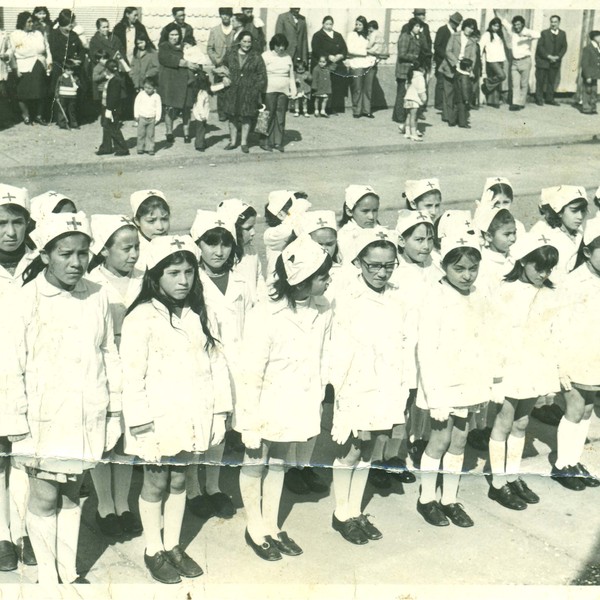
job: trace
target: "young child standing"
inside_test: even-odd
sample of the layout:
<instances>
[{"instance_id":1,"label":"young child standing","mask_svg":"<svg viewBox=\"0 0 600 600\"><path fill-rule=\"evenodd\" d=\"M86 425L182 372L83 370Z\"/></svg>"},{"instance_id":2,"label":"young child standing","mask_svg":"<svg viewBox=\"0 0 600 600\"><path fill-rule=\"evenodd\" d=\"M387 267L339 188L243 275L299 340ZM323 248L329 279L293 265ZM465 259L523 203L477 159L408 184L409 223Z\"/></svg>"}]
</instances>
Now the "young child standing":
<instances>
[{"instance_id":1,"label":"young child standing","mask_svg":"<svg viewBox=\"0 0 600 600\"><path fill-rule=\"evenodd\" d=\"M104 88L106 84L107 78L106 62L110 57L109 53L104 50L97 50L93 57L94 65L92 72L92 81L93 85L92 94L96 116L101 115L102 96Z\"/></svg>"},{"instance_id":2,"label":"young child standing","mask_svg":"<svg viewBox=\"0 0 600 600\"><path fill-rule=\"evenodd\" d=\"M146 78L143 83L142 88L136 97L134 104L134 118L137 122L137 153L142 154L145 152L151 155L155 155L155 130L156 124L160 121L162 114L162 104L161 99L156 90L157 86L157 82L152 78Z\"/></svg>"},{"instance_id":3,"label":"young child standing","mask_svg":"<svg viewBox=\"0 0 600 600\"><path fill-rule=\"evenodd\" d=\"M294 62L294 69L297 93L294 99L294 116L298 118L302 112L305 117L310 117L308 110L308 105L311 95L311 85L312 79L311 74L307 70L306 63L299 56Z\"/></svg>"},{"instance_id":4,"label":"young child standing","mask_svg":"<svg viewBox=\"0 0 600 600\"><path fill-rule=\"evenodd\" d=\"M125 156L130 154L126 144L121 130L120 115L122 99L122 84L119 75L119 67L117 62L113 59L108 59L106 63L107 78L105 87L102 94L102 103L101 124L103 131L103 135L102 142L96 153L98 155L103 155L114 154L116 156Z\"/></svg>"},{"instance_id":5,"label":"young child standing","mask_svg":"<svg viewBox=\"0 0 600 600\"><path fill-rule=\"evenodd\" d=\"M106 412L118 415L121 409L121 369L114 341L108 295L100 286L84 278L89 259L91 233L85 213L73 214L51 214L38 224L39 255L27 268L19 301L23 341L26 351L22 375L25 382L29 435L14 446L15 460L20 468L25 468L29 476L30 490L27 525L38 564L38 582L45 585L57 584L59 576L64 583L89 583L76 573L76 555L81 515L79 491L84 471L91 468L99 461L106 446Z\"/></svg>"},{"instance_id":6,"label":"young child standing","mask_svg":"<svg viewBox=\"0 0 600 600\"><path fill-rule=\"evenodd\" d=\"M369 520L362 510L362 504L374 450L377 440L401 440L404 435L404 412L415 370L415 357L416 325L414 316L403 302L399 290L388 282L398 263L395 233L382 227L362 230L354 245L354 254L345 256L357 267L342 294L337 294L332 337L332 349L331 382L336 394L333 419L332 438L339 446L338 455L333 464L333 488L335 496L335 510L332 517L332 527L352 544L362 545L381 538L382 534Z\"/></svg>"},{"instance_id":7,"label":"young child standing","mask_svg":"<svg viewBox=\"0 0 600 600\"><path fill-rule=\"evenodd\" d=\"M539 503L539 498L519 476L521 462L529 416L539 397L559 392L562 386L569 387L559 368L561 359L556 332L556 318L557 306L553 284L549 278L559 259L558 250L550 244L546 236L531 231L517 240L511 249L515 265L497 291L497 316L498 345L504 349L502 362L503 378L502 389L505 399L495 419L489 442L489 455L492 474L492 484L488 493L489 498L512 510L524 510L528 504Z\"/></svg>"},{"instance_id":8,"label":"young child standing","mask_svg":"<svg viewBox=\"0 0 600 600\"><path fill-rule=\"evenodd\" d=\"M157 190L139 190L130 194L130 205L132 210L133 220L140 233L140 248L137 266L143 271L146 269L146 259L152 239L159 236L167 235L170 230L170 208L163 193Z\"/></svg>"},{"instance_id":9,"label":"young child standing","mask_svg":"<svg viewBox=\"0 0 600 600\"><path fill-rule=\"evenodd\" d=\"M362 230L375 228L378 223L378 218L380 198L371 186L351 184L345 189L345 199L342 208L342 216L339 222L338 239L338 248L341 255L342 262L347 261L349 256L355 256L353 245Z\"/></svg>"},{"instance_id":10,"label":"young child standing","mask_svg":"<svg viewBox=\"0 0 600 600\"><path fill-rule=\"evenodd\" d=\"M188 464L198 464L206 450L224 439L226 414L231 410L231 389L226 365L218 340L220 333L213 317L207 309L198 272L198 250L190 236L157 236L151 244L141 292L129 309L123 325L121 347L124 379L123 400L125 423L125 452L139 456L144 462L144 478L139 505L145 540L144 562L153 578L162 583L180 583L181 577L192 578L203 574L202 568L180 547L180 536L185 508L185 471Z\"/></svg>"},{"instance_id":11,"label":"young child standing","mask_svg":"<svg viewBox=\"0 0 600 600\"><path fill-rule=\"evenodd\" d=\"M246 449L240 480L240 489L247 517L246 542L260 558L269 561L281 560L282 555L295 556L302 553L301 547L280 528L278 519L286 459L291 443L307 441L319 434L321 427L321 408L326 380L327 351L326 347L331 325L331 310L328 302L322 297L327 288L332 258L315 242L304 235L288 245L276 261L276 278L273 285L272 302L259 304L249 314L245 325L241 380L243 387L236 402L236 429L241 432Z\"/></svg>"},{"instance_id":12,"label":"young child standing","mask_svg":"<svg viewBox=\"0 0 600 600\"><path fill-rule=\"evenodd\" d=\"M224 89L230 85L230 81L228 77L223 77L219 83L211 85L208 75L202 70L196 73L192 87L195 94L195 101L192 110L192 119L196 121L195 149L199 151L204 152L206 148L206 131L207 123L210 112L210 96Z\"/></svg>"},{"instance_id":13,"label":"young child standing","mask_svg":"<svg viewBox=\"0 0 600 600\"><path fill-rule=\"evenodd\" d=\"M332 93L331 80L331 73L327 65L327 56L320 56L317 63L312 72L312 84L311 91L314 102L314 116L328 118L327 109L328 100Z\"/></svg>"},{"instance_id":14,"label":"young child standing","mask_svg":"<svg viewBox=\"0 0 600 600\"><path fill-rule=\"evenodd\" d=\"M589 487L600 487L600 481L591 475L581 462L586 439L594 406L595 398L600 390L597 368L598 360L598 347L596 343L584 344L583 340L589 339L590 332L596 332L599 316L596 304L600 287L600 219L591 219L587 224L584 233L582 254L585 262L565 277L563 289L559 290L561 317L558 337L560 342L566 372L573 388L563 393L567 409L557 428L557 459L552 471L552 478L568 489L577 491Z\"/></svg>"},{"instance_id":15,"label":"young child standing","mask_svg":"<svg viewBox=\"0 0 600 600\"><path fill-rule=\"evenodd\" d=\"M115 344L118 350L120 346L122 325L127 310L141 291L143 272L135 267L139 256L139 238L137 229L132 221L123 215L111 215L97 214L91 216L91 229L94 241L91 247L93 257L90 262L88 279L102 286L106 291L109 298ZM130 509L128 498L133 470L132 457L124 454L124 431L121 415L108 413L106 450L102 460L96 466L91 473L98 500L98 505L95 520L101 532L106 536L139 535L142 531L141 524Z\"/></svg>"},{"instance_id":16,"label":"young child standing","mask_svg":"<svg viewBox=\"0 0 600 600\"><path fill-rule=\"evenodd\" d=\"M79 129L76 114L77 96L80 85L80 79L74 74L75 64L71 59L66 59L63 67L63 71L56 83L55 96L55 100L58 106L57 115L57 125L62 129Z\"/></svg>"},{"instance_id":17,"label":"young child standing","mask_svg":"<svg viewBox=\"0 0 600 600\"><path fill-rule=\"evenodd\" d=\"M404 108L407 112L404 133L404 137L413 141L421 142L423 137L422 133L418 129L418 113L420 108L426 104L427 100L427 92L423 67L414 67L409 71L407 79L407 85L408 85L404 99Z\"/></svg>"}]
</instances>

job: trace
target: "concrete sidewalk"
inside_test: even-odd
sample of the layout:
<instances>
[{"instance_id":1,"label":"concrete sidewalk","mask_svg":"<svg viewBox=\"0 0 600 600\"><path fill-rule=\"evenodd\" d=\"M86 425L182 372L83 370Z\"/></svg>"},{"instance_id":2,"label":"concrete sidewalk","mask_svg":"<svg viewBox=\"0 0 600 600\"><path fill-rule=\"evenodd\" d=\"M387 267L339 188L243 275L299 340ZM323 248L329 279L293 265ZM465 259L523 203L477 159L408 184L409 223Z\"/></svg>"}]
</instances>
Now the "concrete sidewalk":
<instances>
[{"instance_id":1,"label":"concrete sidewalk","mask_svg":"<svg viewBox=\"0 0 600 600\"><path fill-rule=\"evenodd\" d=\"M264 152L257 145L257 136L251 136L250 155L243 155L239 149L229 152L222 151L228 140L228 124L217 122L215 114L210 117L207 152L196 152L193 143L184 145L181 124L177 125L175 145L166 147L163 123L156 128L157 152L155 156L138 156L135 149L136 129L133 120L124 124L123 133L132 153L130 157L96 156L95 152L101 140L101 129L99 123L88 124L75 131L60 130L55 124L48 127L17 125L0 133L2 166L0 170L15 175L38 176L59 171L96 172L101 173L119 169L134 170L152 168L156 163L161 166L204 165L253 161L279 161L285 158L300 158L305 156L367 153L372 151L407 152L455 151L465 144L475 144L486 150L501 147L519 147L535 145L556 145L595 140L600 131L600 117L582 114L568 102L557 107L528 104L524 111L509 112L506 106L496 110L485 106L471 112L471 129L451 128L441 121L438 111L430 107L420 126L425 135L422 143L406 140L391 119L391 109L377 112L374 119L353 119L350 112L325 119L321 118L287 115L285 154Z\"/></svg>"}]
</instances>

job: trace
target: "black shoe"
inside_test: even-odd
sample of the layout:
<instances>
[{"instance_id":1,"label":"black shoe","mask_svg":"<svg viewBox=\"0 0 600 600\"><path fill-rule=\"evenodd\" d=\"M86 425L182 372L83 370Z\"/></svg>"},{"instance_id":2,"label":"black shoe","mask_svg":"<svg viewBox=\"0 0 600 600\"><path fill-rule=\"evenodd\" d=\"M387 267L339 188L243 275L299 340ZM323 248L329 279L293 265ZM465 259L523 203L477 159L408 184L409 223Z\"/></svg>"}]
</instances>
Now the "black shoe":
<instances>
[{"instance_id":1,"label":"black shoe","mask_svg":"<svg viewBox=\"0 0 600 600\"><path fill-rule=\"evenodd\" d=\"M121 528L125 533L137 535L143 533L143 527L140 520L130 511L126 511L118 517Z\"/></svg>"},{"instance_id":2,"label":"black shoe","mask_svg":"<svg viewBox=\"0 0 600 600\"><path fill-rule=\"evenodd\" d=\"M205 148L203 147L196 147L196 150L200 152L205 152Z\"/></svg>"},{"instance_id":3,"label":"black shoe","mask_svg":"<svg viewBox=\"0 0 600 600\"><path fill-rule=\"evenodd\" d=\"M165 584L176 584L181 582L181 578L177 570L169 560L165 551L161 550L152 556L148 556L145 552L144 557L144 562L151 575L155 580Z\"/></svg>"},{"instance_id":4,"label":"black shoe","mask_svg":"<svg viewBox=\"0 0 600 600\"><path fill-rule=\"evenodd\" d=\"M544 102L541 100L536 100L536 105L540 106L544 106Z\"/></svg>"},{"instance_id":5,"label":"black shoe","mask_svg":"<svg viewBox=\"0 0 600 600\"><path fill-rule=\"evenodd\" d=\"M374 119L375 118L373 114L371 113L363 113L362 117L363 116L370 119Z\"/></svg>"},{"instance_id":6,"label":"black shoe","mask_svg":"<svg viewBox=\"0 0 600 600\"><path fill-rule=\"evenodd\" d=\"M520 110L520 107L517 105L512 104L512 105L509 106L509 111L516 111Z\"/></svg>"},{"instance_id":7,"label":"black shoe","mask_svg":"<svg viewBox=\"0 0 600 600\"><path fill-rule=\"evenodd\" d=\"M274 145L274 149L275 149L280 152L283 153L285 152L283 145Z\"/></svg>"},{"instance_id":8,"label":"black shoe","mask_svg":"<svg viewBox=\"0 0 600 600\"><path fill-rule=\"evenodd\" d=\"M174 138L173 134L166 134L166 140L168 144L173 144L174 142Z\"/></svg>"},{"instance_id":9,"label":"black shoe","mask_svg":"<svg viewBox=\"0 0 600 600\"><path fill-rule=\"evenodd\" d=\"M416 477L413 473L409 471L404 460L398 457L394 457L385 463L385 469L399 480L403 484L413 483L416 482Z\"/></svg>"},{"instance_id":10,"label":"black shoe","mask_svg":"<svg viewBox=\"0 0 600 600\"><path fill-rule=\"evenodd\" d=\"M261 144L260 147L263 150L268 152L272 152L273 150L269 145L265 144Z\"/></svg>"},{"instance_id":11,"label":"black shoe","mask_svg":"<svg viewBox=\"0 0 600 600\"><path fill-rule=\"evenodd\" d=\"M538 504L540 499L538 495L533 492L521 478L518 478L517 480L508 483L509 487L511 488L512 492L518 496L528 504Z\"/></svg>"},{"instance_id":12,"label":"black shoe","mask_svg":"<svg viewBox=\"0 0 600 600\"><path fill-rule=\"evenodd\" d=\"M265 538L262 544L256 544L251 537L246 528L245 537L246 542L261 559L268 561L276 561L281 560L282 556L280 552L271 541ZM272 540L272 539L269 535L269 539Z\"/></svg>"},{"instance_id":13,"label":"black shoe","mask_svg":"<svg viewBox=\"0 0 600 600\"><path fill-rule=\"evenodd\" d=\"M129 156L130 154L131 153L127 150L128 151L117 151L113 154L116 156Z\"/></svg>"},{"instance_id":14,"label":"black shoe","mask_svg":"<svg viewBox=\"0 0 600 600\"><path fill-rule=\"evenodd\" d=\"M354 120L355 119L358 119L362 116L360 115L353 115Z\"/></svg>"},{"instance_id":15,"label":"black shoe","mask_svg":"<svg viewBox=\"0 0 600 600\"><path fill-rule=\"evenodd\" d=\"M47 126L48 124L48 122L44 120L41 116L38 115L34 120L35 123L42 126Z\"/></svg>"},{"instance_id":16,"label":"black shoe","mask_svg":"<svg viewBox=\"0 0 600 600\"><path fill-rule=\"evenodd\" d=\"M2 540L0 543L0 571L11 571L16 569L18 565L18 559L16 551L14 546L12 542L8 540Z\"/></svg>"},{"instance_id":17,"label":"black shoe","mask_svg":"<svg viewBox=\"0 0 600 600\"><path fill-rule=\"evenodd\" d=\"M242 144L241 147L241 151L246 154L250 153L249 152L249 146L245 144Z\"/></svg>"},{"instance_id":18,"label":"black shoe","mask_svg":"<svg viewBox=\"0 0 600 600\"><path fill-rule=\"evenodd\" d=\"M309 467L305 467L299 471L303 479L310 491L314 493L321 494L328 492L329 487L316 473L313 468Z\"/></svg>"},{"instance_id":19,"label":"black shoe","mask_svg":"<svg viewBox=\"0 0 600 600\"><path fill-rule=\"evenodd\" d=\"M71 584L90 584L90 582L88 579L81 575L78 575L76 579L71 582Z\"/></svg>"},{"instance_id":20,"label":"black shoe","mask_svg":"<svg viewBox=\"0 0 600 600\"><path fill-rule=\"evenodd\" d=\"M422 515L426 522L437 527L448 526L449 522L442 509L440 504L435 500L424 504L417 500L417 511Z\"/></svg>"},{"instance_id":21,"label":"black shoe","mask_svg":"<svg viewBox=\"0 0 600 600\"><path fill-rule=\"evenodd\" d=\"M574 491L583 491L586 487L585 483L581 480L579 471L577 467L567 466L561 469L557 468L555 464L551 473L551 478L559 483L567 489Z\"/></svg>"},{"instance_id":22,"label":"black shoe","mask_svg":"<svg viewBox=\"0 0 600 600\"><path fill-rule=\"evenodd\" d=\"M184 143L187 144L191 143L191 137L189 135L185 135L184 138Z\"/></svg>"},{"instance_id":23,"label":"black shoe","mask_svg":"<svg viewBox=\"0 0 600 600\"><path fill-rule=\"evenodd\" d=\"M593 476L589 472L583 464L579 463L576 465L576 469L580 472L580 478L587 487L595 488L600 486L600 480Z\"/></svg>"},{"instance_id":24,"label":"black shoe","mask_svg":"<svg viewBox=\"0 0 600 600\"><path fill-rule=\"evenodd\" d=\"M208 495L208 499L213 507L213 514L218 517L226 519L230 519L235 515L236 511L235 507L234 507L230 497L226 494L221 492L215 493L217 494Z\"/></svg>"},{"instance_id":25,"label":"black shoe","mask_svg":"<svg viewBox=\"0 0 600 600\"><path fill-rule=\"evenodd\" d=\"M95 519L98 526L102 534L109 537L117 537L123 535L123 530L120 523L119 519L115 513L111 513L103 518L96 511Z\"/></svg>"},{"instance_id":26,"label":"black shoe","mask_svg":"<svg viewBox=\"0 0 600 600\"><path fill-rule=\"evenodd\" d=\"M290 538L286 532L279 532L275 538L271 536L266 536L267 542L275 546L280 553L289 556L297 556L302 554L303 550L296 544L294 540Z\"/></svg>"},{"instance_id":27,"label":"black shoe","mask_svg":"<svg viewBox=\"0 0 600 600\"><path fill-rule=\"evenodd\" d=\"M170 550L164 552L168 560L180 576L188 578L193 578L201 576L204 573L202 569L178 544Z\"/></svg>"},{"instance_id":28,"label":"black shoe","mask_svg":"<svg viewBox=\"0 0 600 600\"><path fill-rule=\"evenodd\" d=\"M333 513L332 518L332 528L337 531L349 542L356 545L363 545L368 543L368 538L356 519L352 518L344 521L339 520Z\"/></svg>"},{"instance_id":29,"label":"black shoe","mask_svg":"<svg viewBox=\"0 0 600 600\"><path fill-rule=\"evenodd\" d=\"M98 150L98 151L94 153L98 156L108 155L112 155L113 153L113 151L102 150ZM88 491L86 496L81 496L81 492L80 491L80 496L81 498L89 496L89 491ZM83 485L82 487L82 492L83 490Z\"/></svg>"},{"instance_id":30,"label":"black shoe","mask_svg":"<svg viewBox=\"0 0 600 600\"><path fill-rule=\"evenodd\" d=\"M369 473L368 481L372 485L378 489L390 489L392 484L391 481L390 474L386 472L380 462L372 463Z\"/></svg>"},{"instance_id":31,"label":"black shoe","mask_svg":"<svg viewBox=\"0 0 600 600\"><path fill-rule=\"evenodd\" d=\"M527 508L527 503L513 492L514 491L506 484L499 489L492 486L490 486L488 493L489 498L497 502L506 508L513 510L523 510Z\"/></svg>"},{"instance_id":32,"label":"black shoe","mask_svg":"<svg viewBox=\"0 0 600 600\"><path fill-rule=\"evenodd\" d=\"M298 495L306 495L311 491L307 483L304 478L300 469L294 467L289 469L285 474L284 483L286 488L290 491Z\"/></svg>"},{"instance_id":33,"label":"black shoe","mask_svg":"<svg viewBox=\"0 0 600 600\"><path fill-rule=\"evenodd\" d=\"M29 536L25 536L20 538L15 545L18 558L24 565L31 566L37 566L37 561L35 555Z\"/></svg>"},{"instance_id":34,"label":"black shoe","mask_svg":"<svg viewBox=\"0 0 600 600\"><path fill-rule=\"evenodd\" d=\"M238 146L238 144L236 144L228 143L224 148L224 150L228 150L227 151L236 149Z\"/></svg>"},{"instance_id":35,"label":"black shoe","mask_svg":"<svg viewBox=\"0 0 600 600\"><path fill-rule=\"evenodd\" d=\"M441 510L455 525L464 528L472 527L475 523L473 521L465 511L461 503L454 503L446 505L440 503Z\"/></svg>"},{"instance_id":36,"label":"black shoe","mask_svg":"<svg viewBox=\"0 0 600 600\"><path fill-rule=\"evenodd\" d=\"M560 421L564 415L564 412L557 405L553 404L554 405L544 405L540 407L537 407L532 410L531 415L539 421L545 424L555 427L559 425Z\"/></svg>"},{"instance_id":37,"label":"black shoe","mask_svg":"<svg viewBox=\"0 0 600 600\"><path fill-rule=\"evenodd\" d=\"M483 452L488 451L489 447L489 441L491 432L490 428L487 427L483 429L474 429L468 432L467 441L471 447L479 451Z\"/></svg>"},{"instance_id":38,"label":"black shoe","mask_svg":"<svg viewBox=\"0 0 600 600\"><path fill-rule=\"evenodd\" d=\"M192 498L187 498L186 503L188 509L196 516L206 520L215 515L215 507L207 495L202 494Z\"/></svg>"},{"instance_id":39,"label":"black shoe","mask_svg":"<svg viewBox=\"0 0 600 600\"><path fill-rule=\"evenodd\" d=\"M560 103L557 102L553 100L554 101L547 101L546 104L552 106L560 106Z\"/></svg>"},{"instance_id":40,"label":"black shoe","mask_svg":"<svg viewBox=\"0 0 600 600\"><path fill-rule=\"evenodd\" d=\"M382 538L382 534L369 520L366 515L362 514L355 519L356 522L365 535L369 540L378 540Z\"/></svg>"}]
</instances>

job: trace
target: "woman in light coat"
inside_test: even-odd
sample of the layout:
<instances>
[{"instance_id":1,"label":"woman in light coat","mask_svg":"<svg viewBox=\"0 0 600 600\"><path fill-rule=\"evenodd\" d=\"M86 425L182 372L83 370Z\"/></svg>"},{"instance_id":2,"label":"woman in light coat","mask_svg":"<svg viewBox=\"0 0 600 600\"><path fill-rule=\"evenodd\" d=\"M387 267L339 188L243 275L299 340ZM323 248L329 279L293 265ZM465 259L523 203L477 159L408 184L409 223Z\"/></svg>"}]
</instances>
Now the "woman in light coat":
<instances>
[{"instance_id":1,"label":"woman in light coat","mask_svg":"<svg viewBox=\"0 0 600 600\"><path fill-rule=\"evenodd\" d=\"M22 334L26 352L24 370L29 436L13 447L19 465L27 469L30 483L30 494L27 525L38 563L38 581L45 584L57 583L59 574L63 582L79 581L75 567L80 518L79 493L83 471L94 466L105 450L106 415L120 415L121 370L112 332L112 322L107 294L100 286L83 278L88 263L91 234L85 213L51 214L38 225L37 231L41 254L27 269L20 299Z\"/></svg>"},{"instance_id":2,"label":"woman in light coat","mask_svg":"<svg viewBox=\"0 0 600 600\"><path fill-rule=\"evenodd\" d=\"M350 87L351 91L353 116L355 119L364 116L368 118L373 118L371 103L372 90L375 74L376 57L369 54L368 49L369 42L368 38L367 21L364 16L358 16L355 22L355 29L347 35L346 43L348 52L346 61L351 79Z\"/></svg>"}]
</instances>

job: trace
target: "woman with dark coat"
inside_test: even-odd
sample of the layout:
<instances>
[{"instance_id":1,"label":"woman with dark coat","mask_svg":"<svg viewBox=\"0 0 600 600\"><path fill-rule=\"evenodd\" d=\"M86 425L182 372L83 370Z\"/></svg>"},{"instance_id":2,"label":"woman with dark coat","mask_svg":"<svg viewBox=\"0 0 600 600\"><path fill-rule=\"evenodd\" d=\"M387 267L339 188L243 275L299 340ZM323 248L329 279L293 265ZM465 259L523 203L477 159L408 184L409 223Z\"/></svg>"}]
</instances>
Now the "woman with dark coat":
<instances>
[{"instance_id":1,"label":"woman with dark coat","mask_svg":"<svg viewBox=\"0 0 600 600\"><path fill-rule=\"evenodd\" d=\"M89 42L89 55L93 64L95 64L94 57L98 51L103 51L108 53L110 57L118 61L121 58L125 58L125 49L119 37L110 32L108 19L100 18L96 22L96 32Z\"/></svg>"},{"instance_id":2,"label":"woman with dark coat","mask_svg":"<svg viewBox=\"0 0 600 600\"><path fill-rule=\"evenodd\" d=\"M343 61L346 59L348 53L346 43L342 35L333 30L334 19L330 16L325 16L322 22L322 29L316 32L313 36L311 44L312 51L311 58L311 72L318 63L319 58L326 55L328 67L331 73L331 82L332 90L330 106L332 113L344 112L345 98L347 94L347 71Z\"/></svg>"},{"instance_id":3,"label":"woman with dark coat","mask_svg":"<svg viewBox=\"0 0 600 600\"><path fill-rule=\"evenodd\" d=\"M131 64L135 49L137 40L141 37L149 38L146 28L139 20L139 13L137 7L126 7L124 11L123 16L120 22L116 24L113 30L113 35L119 38L125 51L125 57L130 65ZM149 42L149 46L154 48L153 42Z\"/></svg>"},{"instance_id":4,"label":"woman with dark coat","mask_svg":"<svg viewBox=\"0 0 600 600\"><path fill-rule=\"evenodd\" d=\"M169 144L174 143L173 128L173 122L176 117L177 112L181 112L183 122L184 142L188 144L191 140L189 133L189 125L191 110L195 100L192 90L188 84L190 80L190 71L197 71L199 66L184 59L182 45L181 30L176 23L171 23L165 27L166 41L159 44L158 56L159 66L159 93L164 107L166 138Z\"/></svg>"},{"instance_id":5,"label":"woman with dark coat","mask_svg":"<svg viewBox=\"0 0 600 600\"><path fill-rule=\"evenodd\" d=\"M223 63L228 69L231 86L222 92L223 100L223 110L229 122L230 142L224 150L231 150L237 147L238 130L241 130L241 151L248 154L248 136L251 124L257 118L259 109L262 103L262 96L266 93L267 85L267 76L266 67L262 56L253 50L253 38L249 32L243 32L238 39L239 44L232 47L225 56Z\"/></svg>"}]
</instances>

